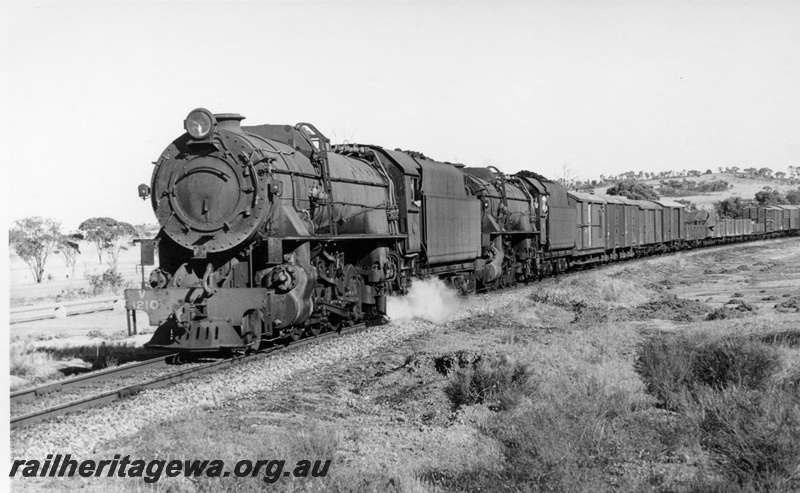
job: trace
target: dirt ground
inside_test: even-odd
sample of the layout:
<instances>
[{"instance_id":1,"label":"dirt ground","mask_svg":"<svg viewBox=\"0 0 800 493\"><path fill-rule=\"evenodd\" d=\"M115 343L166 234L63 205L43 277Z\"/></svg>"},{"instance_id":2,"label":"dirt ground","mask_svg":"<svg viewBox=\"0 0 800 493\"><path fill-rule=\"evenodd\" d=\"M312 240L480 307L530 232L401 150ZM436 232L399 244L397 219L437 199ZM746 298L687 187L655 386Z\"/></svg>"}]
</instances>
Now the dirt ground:
<instances>
[{"instance_id":1,"label":"dirt ground","mask_svg":"<svg viewBox=\"0 0 800 493\"><path fill-rule=\"evenodd\" d=\"M465 471L492 471L503 462L504 446L485 432L497 415L497 403L457 406L446 395L456 370L473 368L475 361L501 357L527 361L536 376L582 372L581 364L599 359L597 374L611 385L641 394L641 383L633 372L633 355L644 334L686 326L681 312L700 309L700 316L691 319L700 331L703 324L733 324L733 320L703 322L708 313L745 306L765 328L800 321L800 239L796 239L746 244L661 257L638 264L612 266L589 273L589 282L578 281L581 274L545 281L543 289L561 295L564 288L568 304L554 296L555 303L538 303L523 295L516 306L457 323L445 323L427 337L411 341L323 375L315 375L290 381L284 390L243 405L266 425L325 416L346 439L341 461L349 469L360 471L385 471L382 480L401 491L470 489L471 479L464 479ZM637 488L649 483L653 474L668 477L677 484L694 474L707 458L701 453L685 458L667 454L645 464L636 458L612 467L611 476L621 475L629 482L601 485L581 484L588 491ZM583 330L572 328L580 317L570 306L572 294L589 298L596 294L608 301L602 309L621 312L602 326L591 319ZM665 308L662 300L675 298L696 304L685 303ZM648 408L641 416L659 416L661 411ZM638 304L640 295L659 302ZM641 313L641 306L650 307L652 316ZM652 277L640 273L652 266ZM589 352L584 360L574 355ZM533 354L540 363L531 362Z\"/></svg>"},{"instance_id":2,"label":"dirt ground","mask_svg":"<svg viewBox=\"0 0 800 493\"><path fill-rule=\"evenodd\" d=\"M126 313L121 303L117 303L114 310L35 321L9 324L11 390L17 390L68 377L70 374L67 370L76 366L76 358L94 353L96 348L125 348L132 360L145 359L150 354L142 348L150 338L154 328L149 327L147 317L143 311L139 313L137 334L128 335ZM88 368L96 362L90 358L83 362Z\"/></svg>"},{"instance_id":3,"label":"dirt ground","mask_svg":"<svg viewBox=\"0 0 800 493\"><path fill-rule=\"evenodd\" d=\"M190 418L193 427L219 428L219 440L236 441L246 456L251 443L280 439L274 430L309 429L334 449L332 478L303 483L288 480L272 485L279 490L346 491L443 491L492 490L485 479L496 474L498 487L520 488L507 474L513 442L534 433L549 433L553 451L541 450L539 455L576 453L561 435L566 415L584 421L574 403L595 399L596 392L613 400L620 409L603 411L603 417L589 432L597 449L584 460L596 462L610 442L614 444L614 459L593 473L578 461L551 486L543 475L530 490L581 491L691 491L699 474L714 478L708 454L696 447L646 445L659 441L647 435L624 441L624 433L650 433L677 418L656 406L634 369L637 349L645 338L657 332L708 330L717 333L750 331L797 330L800 319L800 238L724 246L623 263L551 279L519 289L515 302L466 319L436 324L431 333L319 374L295 376L280 391L255 395ZM475 368L478 362L501 361L509 365L524 364L536 388L519 394L511 405L501 397L462 403L454 401L454 382L459 373ZM178 454L195 446L190 435L175 443L163 431L187 426L181 420L158 423L125 444L140 456ZM255 480L242 483L169 483L161 486L181 492L214 489L258 490L261 485ZM526 420L526 413L542 413L536 399L545 399L555 411L537 416L535 430L502 428L505 419ZM20 327L14 330L55 330L52 326ZM85 326L66 329L77 333L98 322L84 321ZM135 490L142 484L125 483ZM525 467L540 467L534 460Z\"/></svg>"},{"instance_id":4,"label":"dirt ground","mask_svg":"<svg viewBox=\"0 0 800 493\"><path fill-rule=\"evenodd\" d=\"M127 334L126 312L123 308L110 311L104 311L90 314L69 316L65 318L59 318L10 324L9 333L12 341L27 338L42 340L56 338L62 340L67 340L71 338L80 338L90 332L112 336ZM137 320L137 325L142 332L147 332L151 330L147 322L146 314L140 313Z\"/></svg>"}]
</instances>

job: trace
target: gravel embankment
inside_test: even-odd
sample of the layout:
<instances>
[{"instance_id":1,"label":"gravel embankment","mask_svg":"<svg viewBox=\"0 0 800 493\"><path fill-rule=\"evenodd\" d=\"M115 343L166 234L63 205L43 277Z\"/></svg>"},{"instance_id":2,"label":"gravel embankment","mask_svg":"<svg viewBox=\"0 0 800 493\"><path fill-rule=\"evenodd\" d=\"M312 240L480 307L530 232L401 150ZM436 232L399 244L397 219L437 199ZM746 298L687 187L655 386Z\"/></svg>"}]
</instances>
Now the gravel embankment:
<instances>
[{"instance_id":1,"label":"gravel embankment","mask_svg":"<svg viewBox=\"0 0 800 493\"><path fill-rule=\"evenodd\" d=\"M61 417L51 421L11 431L11 449L13 457L42 458L51 453L70 453L75 458L88 457L104 442L135 434L142 428L154 421L193 415L192 410L215 408L235 400L247 399L261 392L268 392L282 385L299 372L305 375L339 363L359 359L402 341L437 329L443 325L417 319L409 321L395 321L387 325L371 328L362 332L307 345L285 353L281 353L209 375L202 376L162 389L152 390L110 405ZM503 292L481 295L458 301L447 320L452 321L494 310L529 294L537 286L533 285Z\"/></svg>"}]
</instances>

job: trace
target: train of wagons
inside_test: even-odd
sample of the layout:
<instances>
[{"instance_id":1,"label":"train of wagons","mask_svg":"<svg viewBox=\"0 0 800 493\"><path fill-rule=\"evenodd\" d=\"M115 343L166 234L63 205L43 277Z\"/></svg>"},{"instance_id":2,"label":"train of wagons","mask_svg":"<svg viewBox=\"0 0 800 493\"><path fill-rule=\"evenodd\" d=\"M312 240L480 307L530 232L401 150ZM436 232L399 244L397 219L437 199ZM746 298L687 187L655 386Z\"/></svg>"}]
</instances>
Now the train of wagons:
<instances>
[{"instance_id":1,"label":"train of wagons","mask_svg":"<svg viewBox=\"0 0 800 493\"><path fill-rule=\"evenodd\" d=\"M437 276L463 293L500 288L566 271L574 267L727 242L797 233L800 228L800 206L748 208L743 219L719 219L705 211L687 212L682 205L667 201L646 201L568 191L558 183L532 177L530 172L509 176L492 167L477 168L429 159L421 153L388 149L374 145L333 145L312 124L243 126L239 114L214 114L202 108L191 111L184 121L185 133L172 142L155 162L150 185L139 186L140 197L150 199L161 228L156 238L159 263L141 289L125 290L129 326L136 330L136 310L145 311L155 331L148 346L183 351L241 351L259 347L265 341L290 340L386 317L387 296L406 293L412 279Z\"/></svg>"}]
</instances>

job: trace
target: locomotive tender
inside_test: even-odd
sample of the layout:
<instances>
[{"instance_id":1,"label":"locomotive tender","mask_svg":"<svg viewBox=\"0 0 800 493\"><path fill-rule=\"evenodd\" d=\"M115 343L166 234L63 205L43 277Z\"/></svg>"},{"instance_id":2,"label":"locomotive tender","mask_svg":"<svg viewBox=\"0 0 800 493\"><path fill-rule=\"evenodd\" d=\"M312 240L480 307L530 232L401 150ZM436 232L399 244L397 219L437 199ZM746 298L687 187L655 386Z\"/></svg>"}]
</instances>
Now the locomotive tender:
<instances>
[{"instance_id":1,"label":"locomotive tender","mask_svg":"<svg viewBox=\"0 0 800 493\"><path fill-rule=\"evenodd\" d=\"M750 235L773 235L800 228L800 207L748 212L748 219L715 222L707 215L687 214L680 204L642 201L569 192L557 183L520 175L508 177L495 168L467 168L460 164L434 161L417 152L390 150L374 145L334 145L311 124L241 126L242 115L214 114L202 108L191 111L184 122L186 132L170 144L155 163L150 186L140 185L139 196L150 199L161 229L157 237L159 265L150 275L148 288L125 290L129 324L136 325L136 310L145 311L156 330L148 346L184 351L243 350L257 348L266 340L293 339L337 329L343 324L384 319L388 294L405 293L412 278L439 276L463 293L503 287L566 270L575 265L596 263L711 243L718 237L737 239Z\"/></svg>"}]
</instances>

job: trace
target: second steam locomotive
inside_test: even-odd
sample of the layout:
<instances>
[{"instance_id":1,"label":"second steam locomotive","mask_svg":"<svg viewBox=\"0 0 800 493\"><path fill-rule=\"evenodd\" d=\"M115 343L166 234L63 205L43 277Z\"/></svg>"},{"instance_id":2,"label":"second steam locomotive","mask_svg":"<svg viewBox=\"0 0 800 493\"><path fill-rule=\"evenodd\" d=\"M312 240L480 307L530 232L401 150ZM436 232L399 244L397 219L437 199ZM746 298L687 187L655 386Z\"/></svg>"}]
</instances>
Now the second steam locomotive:
<instances>
[{"instance_id":1,"label":"second steam locomotive","mask_svg":"<svg viewBox=\"0 0 800 493\"><path fill-rule=\"evenodd\" d=\"M268 340L295 339L386 316L387 295L405 292L412 278L439 276L463 293L509 286L577 266L710 243L720 237L729 239L799 230L800 206L754 211L752 219L714 222L713 217L686 213L680 204L631 200L568 192L560 184L523 175L507 176L494 168L467 168L462 165L431 160L420 153L387 149L372 145L332 145L312 124L241 126L242 115L214 114L203 108L192 111L184 122L185 133L170 144L155 163L151 184L138 187L141 198L149 198L162 229L157 236L159 267L151 272L147 288L125 290L129 322L135 323L136 310L146 311L151 324L158 327L148 345L182 351L247 350Z\"/></svg>"}]
</instances>

